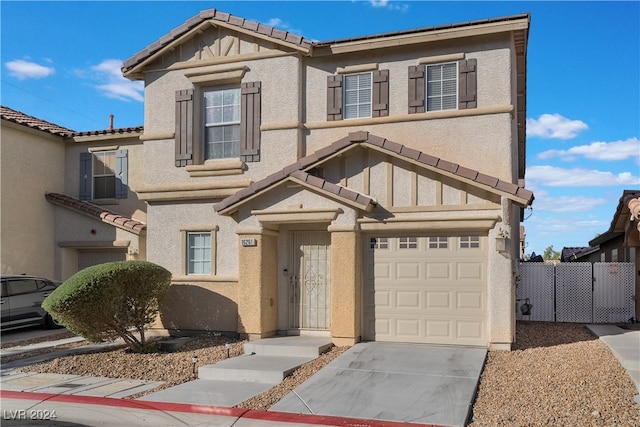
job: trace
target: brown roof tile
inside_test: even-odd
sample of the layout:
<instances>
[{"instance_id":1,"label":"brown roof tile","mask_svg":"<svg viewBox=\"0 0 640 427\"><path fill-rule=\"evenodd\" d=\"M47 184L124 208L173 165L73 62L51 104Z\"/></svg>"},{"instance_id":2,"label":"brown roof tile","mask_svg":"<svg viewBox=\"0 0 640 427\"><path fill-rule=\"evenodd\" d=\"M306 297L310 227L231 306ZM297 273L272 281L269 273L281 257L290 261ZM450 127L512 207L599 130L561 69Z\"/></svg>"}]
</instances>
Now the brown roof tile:
<instances>
[{"instance_id":1,"label":"brown roof tile","mask_svg":"<svg viewBox=\"0 0 640 427\"><path fill-rule=\"evenodd\" d=\"M197 15L190 18L183 23L155 42L149 45L123 62L121 72L126 73L150 57L173 41L179 38L203 22L209 20L224 22L234 26L279 40L299 46L305 49L309 49L313 43L303 37L256 22L252 21L213 9L202 11Z\"/></svg>"},{"instance_id":2,"label":"brown roof tile","mask_svg":"<svg viewBox=\"0 0 640 427\"><path fill-rule=\"evenodd\" d=\"M135 234L140 234L146 230L146 224L118 213L91 203L79 200L70 196L57 193L46 193L45 198L50 202L57 205L100 220L106 223L132 232Z\"/></svg>"},{"instance_id":3,"label":"brown roof tile","mask_svg":"<svg viewBox=\"0 0 640 427\"><path fill-rule=\"evenodd\" d=\"M311 167L350 145L369 144L383 149L401 158L416 161L440 170L508 194L523 200L528 204L533 203L534 196L532 192L513 183L505 181L430 155L366 132L352 132L347 136L303 158L279 171L224 199L215 205L214 209L218 212L225 210L243 200L250 195L256 194L277 182L291 176L311 185L353 201L352 197L355 193L357 204L366 205L370 202L361 202L362 200L373 199L342 186L330 182L303 171ZM353 192L354 194L349 194L345 192Z\"/></svg>"},{"instance_id":4,"label":"brown roof tile","mask_svg":"<svg viewBox=\"0 0 640 427\"><path fill-rule=\"evenodd\" d=\"M67 137L75 132L72 130L38 118L28 115L17 110L15 110L5 106L0 106L0 117L4 120L22 125L58 136Z\"/></svg>"}]
</instances>

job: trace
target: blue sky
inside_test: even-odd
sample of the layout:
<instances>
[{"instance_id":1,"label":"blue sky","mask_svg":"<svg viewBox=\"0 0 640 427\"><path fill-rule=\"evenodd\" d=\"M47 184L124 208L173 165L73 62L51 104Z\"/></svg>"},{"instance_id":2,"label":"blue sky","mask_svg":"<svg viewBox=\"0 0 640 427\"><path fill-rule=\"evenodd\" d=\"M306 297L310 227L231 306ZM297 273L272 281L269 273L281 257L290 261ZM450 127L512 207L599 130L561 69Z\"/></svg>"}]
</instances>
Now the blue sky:
<instances>
[{"instance_id":1,"label":"blue sky","mask_svg":"<svg viewBox=\"0 0 640 427\"><path fill-rule=\"evenodd\" d=\"M528 12L532 15L528 48L527 157L526 186L537 195L532 210L526 213L527 253L541 253L550 244L558 251L564 246L586 246L592 238L608 229L623 189L640 189L640 2L541 2L384 1L206 1L112 1L42 2L2 0L0 4L1 22L1 104L78 131L107 128L109 114L114 114L116 128L143 125L143 87L141 82L130 82L120 75L120 64L203 9L214 8L290 31L318 41L496 17Z\"/></svg>"}]
</instances>

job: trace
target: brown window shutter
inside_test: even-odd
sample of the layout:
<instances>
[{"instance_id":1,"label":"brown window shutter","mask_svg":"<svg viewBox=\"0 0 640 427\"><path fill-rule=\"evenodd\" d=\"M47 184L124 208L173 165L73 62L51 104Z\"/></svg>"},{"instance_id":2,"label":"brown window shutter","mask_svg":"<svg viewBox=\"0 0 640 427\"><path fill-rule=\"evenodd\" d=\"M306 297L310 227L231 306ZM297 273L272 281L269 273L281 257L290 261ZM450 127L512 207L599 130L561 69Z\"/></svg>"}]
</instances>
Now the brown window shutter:
<instances>
[{"instance_id":1,"label":"brown window shutter","mask_svg":"<svg viewBox=\"0 0 640 427\"><path fill-rule=\"evenodd\" d=\"M193 146L194 142L193 129L193 97L194 93L193 89L176 91L176 100L175 115L176 119L175 138L175 167L182 167L193 164Z\"/></svg>"},{"instance_id":2,"label":"brown window shutter","mask_svg":"<svg viewBox=\"0 0 640 427\"><path fill-rule=\"evenodd\" d=\"M389 116L389 70L377 70L373 72L373 95L372 116L376 117Z\"/></svg>"},{"instance_id":3,"label":"brown window shutter","mask_svg":"<svg viewBox=\"0 0 640 427\"><path fill-rule=\"evenodd\" d=\"M92 173L93 157L92 153L86 152L80 152L80 171L79 182L80 186L79 193L79 200L90 200L92 197L92 184L93 178Z\"/></svg>"},{"instance_id":4,"label":"brown window shutter","mask_svg":"<svg viewBox=\"0 0 640 427\"><path fill-rule=\"evenodd\" d=\"M332 75L328 76L327 87L327 120L329 121L342 120L343 95L342 88L343 75Z\"/></svg>"},{"instance_id":5,"label":"brown window shutter","mask_svg":"<svg viewBox=\"0 0 640 427\"><path fill-rule=\"evenodd\" d=\"M460 109L468 109L477 107L477 74L476 70L477 60L475 59L461 60L458 63L459 76L458 81L459 100L458 107Z\"/></svg>"},{"instance_id":6,"label":"brown window shutter","mask_svg":"<svg viewBox=\"0 0 640 427\"><path fill-rule=\"evenodd\" d=\"M425 112L425 92L426 88L425 75L426 66L422 65L410 66L408 73L408 110L409 114L416 113L421 113Z\"/></svg>"},{"instance_id":7,"label":"brown window shutter","mask_svg":"<svg viewBox=\"0 0 640 427\"><path fill-rule=\"evenodd\" d=\"M260 161L260 142L261 136L260 132L261 118L261 82L249 82L241 84L241 114L240 137L240 152L241 160L248 162L256 162Z\"/></svg>"}]
</instances>

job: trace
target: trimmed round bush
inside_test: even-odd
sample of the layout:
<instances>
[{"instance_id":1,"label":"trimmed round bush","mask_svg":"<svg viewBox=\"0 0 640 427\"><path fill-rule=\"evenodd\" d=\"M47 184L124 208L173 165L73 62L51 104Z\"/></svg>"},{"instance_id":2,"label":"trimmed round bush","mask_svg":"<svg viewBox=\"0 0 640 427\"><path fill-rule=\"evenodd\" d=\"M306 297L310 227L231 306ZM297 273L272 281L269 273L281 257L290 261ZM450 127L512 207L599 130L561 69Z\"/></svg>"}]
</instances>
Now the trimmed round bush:
<instances>
[{"instance_id":1,"label":"trimmed round bush","mask_svg":"<svg viewBox=\"0 0 640 427\"><path fill-rule=\"evenodd\" d=\"M159 306L170 284L171 272L158 265L145 261L123 261L96 265L82 270L63 283L44 300L42 307L61 323L71 331L92 342L112 341L120 336L134 351L144 351L146 346L145 327L153 323L159 311Z\"/></svg>"}]
</instances>

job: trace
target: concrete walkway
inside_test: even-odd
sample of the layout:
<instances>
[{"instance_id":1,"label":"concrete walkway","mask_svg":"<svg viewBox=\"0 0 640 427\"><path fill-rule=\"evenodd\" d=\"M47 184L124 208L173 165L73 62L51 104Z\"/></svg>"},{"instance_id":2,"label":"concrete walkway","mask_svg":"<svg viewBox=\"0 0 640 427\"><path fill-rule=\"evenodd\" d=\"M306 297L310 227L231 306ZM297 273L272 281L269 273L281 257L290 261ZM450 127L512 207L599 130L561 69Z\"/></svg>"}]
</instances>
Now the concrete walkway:
<instances>
[{"instance_id":1,"label":"concrete walkway","mask_svg":"<svg viewBox=\"0 0 640 427\"><path fill-rule=\"evenodd\" d=\"M608 346L614 355L625 369L633 381L638 392L634 399L640 405L640 330L630 330L611 325L587 325L587 328L595 334Z\"/></svg>"}]
</instances>

